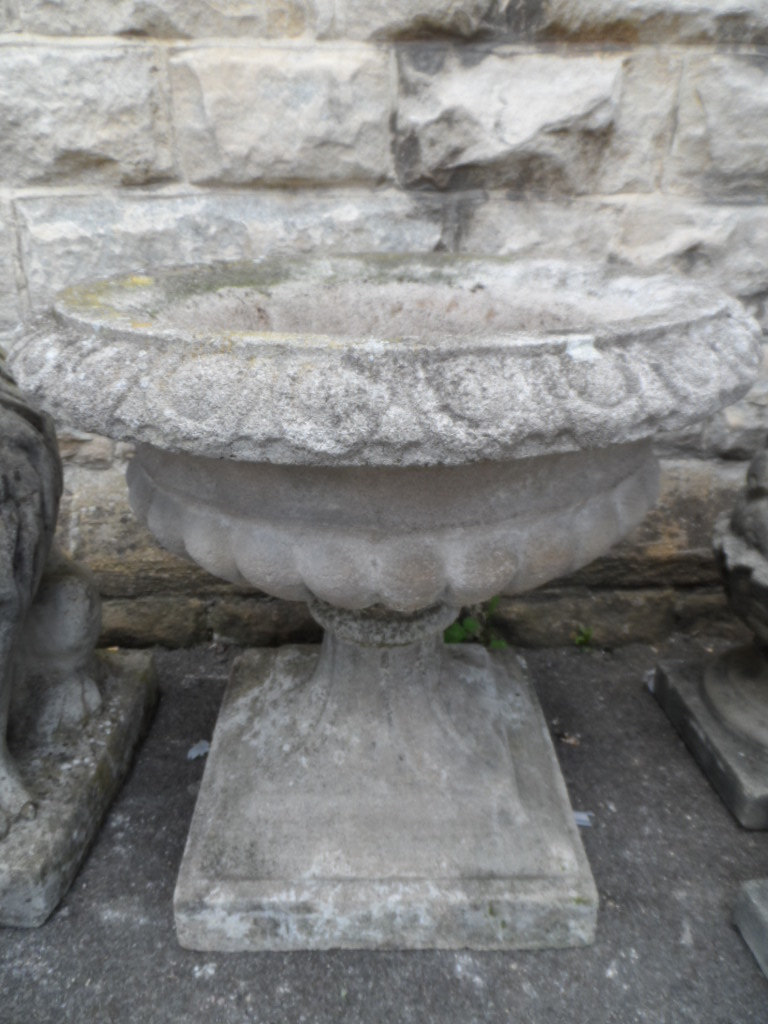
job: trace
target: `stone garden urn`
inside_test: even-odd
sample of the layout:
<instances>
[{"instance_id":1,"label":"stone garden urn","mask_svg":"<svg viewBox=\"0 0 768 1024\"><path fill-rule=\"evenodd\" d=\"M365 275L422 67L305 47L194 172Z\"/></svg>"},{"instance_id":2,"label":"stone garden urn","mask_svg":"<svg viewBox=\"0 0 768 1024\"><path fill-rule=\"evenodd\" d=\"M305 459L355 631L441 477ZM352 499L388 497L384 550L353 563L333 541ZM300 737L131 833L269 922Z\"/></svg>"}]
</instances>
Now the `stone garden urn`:
<instances>
[{"instance_id":1,"label":"stone garden urn","mask_svg":"<svg viewBox=\"0 0 768 1024\"><path fill-rule=\"evenodd\" d=\"M11 355L18 380L64 422L138 444L128 477L133 507L163 545L220 576L308 606L326 631L323 645L249 651L236 663L218 721L174 898L181 944L198 949L243 950L360 947L502 948L577 945L593 939L598 899L543 718L516 652L442 643L442 632L463 605L532 588L591 561L632 529L656 497L657 465L649 439L661 428L678 428L740 397L757 373L759 331L734 300L680 278L638 276L600 267L441 255L361 256L283 259L174 270L82 285L60 295L51 314L26 331Z\"/></svg>"}]
</instances>

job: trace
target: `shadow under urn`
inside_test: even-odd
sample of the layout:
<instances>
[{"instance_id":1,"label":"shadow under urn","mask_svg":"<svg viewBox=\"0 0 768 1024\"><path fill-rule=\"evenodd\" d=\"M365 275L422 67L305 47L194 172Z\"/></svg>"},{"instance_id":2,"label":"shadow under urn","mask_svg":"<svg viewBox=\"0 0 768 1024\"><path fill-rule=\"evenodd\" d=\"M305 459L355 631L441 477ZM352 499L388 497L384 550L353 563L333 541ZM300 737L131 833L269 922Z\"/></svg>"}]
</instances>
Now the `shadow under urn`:
<instances>
[{"instance_id":1,"label":"shadow under urn","mask_svg":"<svg viewBox=\"0 0 768 1024\"><path fill-rule=\"evenodd\" d=\"M465 256L400 254L283 258L167 270L73 287L59 296L51 313L24 330L10 354L19 382L67 424L138 443L128 476L132 506L163 545L224 579L250 584L280 598L305 601L326 632L322 645L248 651L235 663L213 739L174 897L177 932L182 946L212 950L288 950L336 948L512 948L580 945L594 940L598 898L542 714L518 652L442 643L442 632L464 605L528 590L593 560L634 528L656 498L658 466L649 440L659 429L677 429L741 397L758 372L760 330L733 299L680 277L637 275L597 265Z\"/></svg>"}]
</instances>

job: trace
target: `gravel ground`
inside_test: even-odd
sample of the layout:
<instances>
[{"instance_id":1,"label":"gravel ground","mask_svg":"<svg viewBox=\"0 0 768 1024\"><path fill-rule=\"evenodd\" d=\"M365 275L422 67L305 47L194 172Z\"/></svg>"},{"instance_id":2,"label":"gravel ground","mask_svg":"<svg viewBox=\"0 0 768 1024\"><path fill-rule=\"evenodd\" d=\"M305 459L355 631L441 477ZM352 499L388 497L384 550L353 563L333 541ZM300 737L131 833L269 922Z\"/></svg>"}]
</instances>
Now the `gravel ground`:
<instances>
[{"instance_id":1,"label":"gravel ground","mask_svg":"<svg viewBox=\"0 0 768 1024\"><path fill-rule=\"evenodd\" d=\"M465 1024L514 1021L520 1024L681 1024L767 1024L768 984L730 920L737 888L743 880L768 875L768 833L747 833L736 824L700 772L643 683L659 656L706 657L704 644L674 638L660 650L637 645L610 652L574 648L525 652L552 733L575 810L593 811L593 826L581 832L601 897L597 942L589 949L516 953L430 952L334 952L290 954L200 954L179 949L173 931L172 894L205 758L187 760L189 748L211 735L233 651L215 647L158 653L162 698L152 729L82 871L56 914L39 930L0 929L0 1024L205 1022L209 1024L343 1024L361 1022Z\"/></svg>"}]
</instances>

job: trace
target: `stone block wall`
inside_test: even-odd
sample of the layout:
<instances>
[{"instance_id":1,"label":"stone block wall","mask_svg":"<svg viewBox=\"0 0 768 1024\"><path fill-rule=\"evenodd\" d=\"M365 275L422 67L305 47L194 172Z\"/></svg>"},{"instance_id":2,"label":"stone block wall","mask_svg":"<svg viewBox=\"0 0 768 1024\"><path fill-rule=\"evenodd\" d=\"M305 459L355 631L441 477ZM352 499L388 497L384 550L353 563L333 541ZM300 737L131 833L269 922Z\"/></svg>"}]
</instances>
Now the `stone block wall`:
<instances>
[{"instance_id":1,"label":"stone block wall","mask_svg":"<svg viewBox=\"0 0 768 1024\"><path fill-rule=\"evenodd\" d=\"M46 306L58 288L85 278L188 262L257 256L271 250L457 250L542 256L567 253L650 269L677 270L727 289L768 324L768 4L761 0L275 0L0 0L0 335ZM603 643L659 638L675 625L699 629L731 628L708 545L713 522L742 482L746 460L767 432L768 383L763 379L744 402L681 436L663 438L664 486L661 504L630 540L575 577L503 605L510 637L526 643L565 641L583 624ZM214 636L261 643L314 635L305 610L221 584L159 550L130 517L120 473L129 449L65 431L61 443L69 470L60 530L65 546L92 565L105 597L105 642L185 644Z\"/></svg>"}]
</instances>

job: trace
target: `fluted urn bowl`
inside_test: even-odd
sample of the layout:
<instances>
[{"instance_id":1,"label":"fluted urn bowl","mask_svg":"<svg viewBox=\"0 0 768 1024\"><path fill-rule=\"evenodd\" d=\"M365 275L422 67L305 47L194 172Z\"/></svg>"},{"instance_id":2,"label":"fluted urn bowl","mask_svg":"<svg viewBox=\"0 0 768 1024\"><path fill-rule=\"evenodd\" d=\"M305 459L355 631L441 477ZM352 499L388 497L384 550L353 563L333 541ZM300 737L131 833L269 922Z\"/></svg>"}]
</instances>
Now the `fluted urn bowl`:
<instances>
[{"instance_id":1,"label":"fluted urn bowl","mask_svg":"<svg viewBox=\"0 0 768 1024\"><path fill-rule=\"evenodd\" d=\"M134 507L164 545L225 579L250 583L283 598L320 600L349 610L378 605L404 613L440 602L456 607L505 591L520 592L581 566L606 550L638 522L655 496L656 470L648 439L660 428L678 428L740 396L756 372L757 328L733 300L677 277L639 276L600 267L441 255L361 256L277 260L179 269L83 285L67 290L15 355L14 371L66 423L140 443L129 477Z\"/></svg>"},{"instance_id":2,"label":"fluted urn bowl","mask_svg":"<svg viewBox=\"0 0 768 1024\"><path fill-rule=\"evenodd\" d=\"M165 271L71 288L15 346L12 366L20 382L69 424L138 443L128 479L134 508L164 545L229 580L249 582L278 597L306 600L326 631L321 650L297 647L246 654L235 666L216 729L174 899L181 944L200 949L239 950L363 947L507 948L588 943L594 935L597 895L541 713L516 653L442 643L441 630L464 604L538 585L597 557L638 522L655 496L657 475L650 439L660 428L679 428L742 395L758 371L759 330L733 300L677 277L639 276L600 267L441 255L358 256L280 260Z\"/></svg>"}]
</instances>

